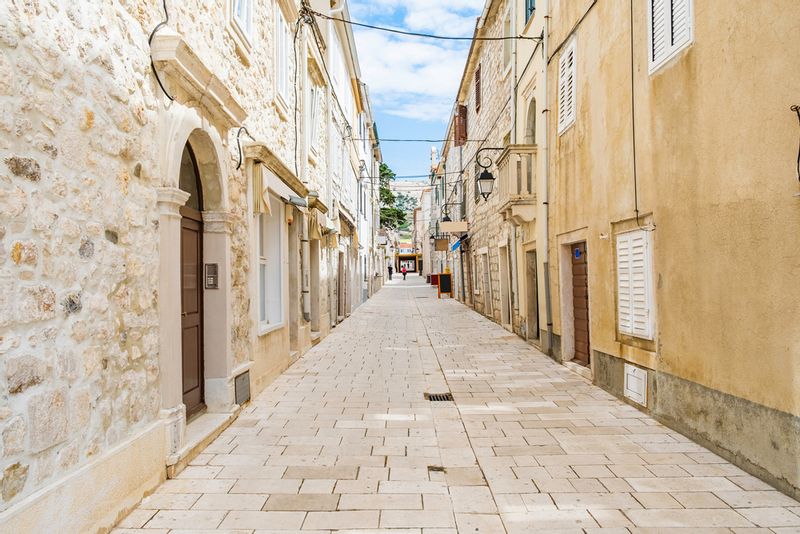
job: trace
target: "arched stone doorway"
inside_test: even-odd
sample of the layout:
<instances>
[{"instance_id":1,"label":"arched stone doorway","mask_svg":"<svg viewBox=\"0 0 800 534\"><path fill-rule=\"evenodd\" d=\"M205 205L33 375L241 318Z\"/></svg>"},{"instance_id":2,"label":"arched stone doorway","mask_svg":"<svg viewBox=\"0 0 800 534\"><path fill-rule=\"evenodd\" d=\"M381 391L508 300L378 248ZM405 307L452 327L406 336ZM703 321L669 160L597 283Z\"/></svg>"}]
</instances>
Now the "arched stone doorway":
<instances>
[{"instance_id":1,"label":"arched stone doorway","mask_svg":"<svg viewBox=\"0 0 800 534\"><path fill-rule=\"evenodd\" d=\"M234 377L250 366L242 363L237 369L233 351L233 310L231 280L232 257L231 216L227 210L225 149L219 134L196 110L176 104L164 112L161 134L162 164L165 186L158 189L160 254L159 287L160 349L159 364L162 417L166 423L168 434L168 466L177 463L193 446L186 433L187 417L197 416L218 418L223 414L231 414L235 408Z\"/></svg>"},{"instance_id":2,"label":"arched stone doorway","mask_svg":"<svg viewBox=\"0 0 800 534\"><path fill-rule=\"evenodd\" d=\"M187 142L183 150L180 167L179 190L189 194L189 198L184 205L180 207L181 222L180 265L181 308L182 372L182 399L186 409L186 417L189 418L205 410L204 359L203 258L203 188L197 163L191 143Z\"/></svg>"}]
</instances>

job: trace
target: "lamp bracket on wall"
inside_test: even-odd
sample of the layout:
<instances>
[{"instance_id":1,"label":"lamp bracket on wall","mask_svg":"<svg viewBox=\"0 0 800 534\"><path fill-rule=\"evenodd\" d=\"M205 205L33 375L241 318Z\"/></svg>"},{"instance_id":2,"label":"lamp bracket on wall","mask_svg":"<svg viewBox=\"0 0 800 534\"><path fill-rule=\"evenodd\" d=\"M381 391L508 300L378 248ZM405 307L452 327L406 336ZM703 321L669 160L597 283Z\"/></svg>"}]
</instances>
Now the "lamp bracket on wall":
<instances>
[{"instance_id":1,"label":"lamp bracket on wall","mask_svg":"<svg viewBox=\"0 0 800 534\"><path fill-rule=\"evenodd\" d=\"M488 169L494 164L494 160L488 156L482 156L482 153L486 151L502 151L506 149L503 147L486 147L477 151L475 158L477 163L480 167L484 169Z\"/></svg>"}]
</instances>

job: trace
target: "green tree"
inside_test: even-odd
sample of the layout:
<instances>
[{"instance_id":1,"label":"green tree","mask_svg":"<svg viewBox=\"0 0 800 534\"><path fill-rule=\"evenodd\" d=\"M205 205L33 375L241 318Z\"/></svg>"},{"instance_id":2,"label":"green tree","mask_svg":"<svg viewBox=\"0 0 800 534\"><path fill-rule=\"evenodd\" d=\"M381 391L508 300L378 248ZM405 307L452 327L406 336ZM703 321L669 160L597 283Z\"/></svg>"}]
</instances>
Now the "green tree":
<instances>
[{"instance_id":1,"label":"green tree","mask_svg":"<svg viewBox=\"0 0 800 534\"><path fill-rule=\"evenodd\" d=\"M380 167L379 188L379 193L381 205L380 212L381 222L381 226L386 228L397 229L407 224L405 212L396 205L396 199L395 195L391 190L391 183L395 178L396 175L387 164L381 163Z\"/></svg>"}]
</instances>

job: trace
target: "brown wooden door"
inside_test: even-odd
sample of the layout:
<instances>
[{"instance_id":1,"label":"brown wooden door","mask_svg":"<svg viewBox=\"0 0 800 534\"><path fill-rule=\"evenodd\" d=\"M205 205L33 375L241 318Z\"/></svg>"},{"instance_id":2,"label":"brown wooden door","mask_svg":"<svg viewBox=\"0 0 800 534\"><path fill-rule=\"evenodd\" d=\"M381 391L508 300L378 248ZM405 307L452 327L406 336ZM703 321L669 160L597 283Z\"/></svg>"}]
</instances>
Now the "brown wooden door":
<instances>
[{"instance_id":1,"label":"brown wooden door","mask_svg":"<svg viewBox=\"0 0 800 534\"><path fill-rule=\"evenodd\" d=\"M575 351L574 362L589 366L590 361L590 345L588 291L588 261L585 242L572 245L572 278L573 300L574 332Z\"/></svg>"},{"instance_id":2,"label":"brown wooden door","mask_svg":"<svg viewBox=\"0 0 800 534\"><path fill-rule=\"evenodd\" d=\"M186 208L182 208L181 261L182 317L182 370L183 402L186 406L187 418L198 413L205 408L204 397L203 344L202 224L199 212Z\"/></svg>"}]
</instances>

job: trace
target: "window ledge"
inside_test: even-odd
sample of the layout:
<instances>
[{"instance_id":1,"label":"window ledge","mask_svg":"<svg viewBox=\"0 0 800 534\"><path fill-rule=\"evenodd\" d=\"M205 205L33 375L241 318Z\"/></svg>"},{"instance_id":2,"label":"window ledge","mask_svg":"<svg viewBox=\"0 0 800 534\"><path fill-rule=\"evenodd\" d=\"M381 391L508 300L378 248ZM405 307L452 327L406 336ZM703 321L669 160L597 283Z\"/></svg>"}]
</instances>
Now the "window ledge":
<instances>
[{"instance_id":1,"label":"window ledge","mask_svg":"<svg viewBox=\"0 0 800 534\"><path fill-rule=\"evenodd\" d=\"M265 336L273 332L281 329L286 326L285 321L274 325L270 324L260 324L258 328L258 332L257 333L259 337Z\"/></svg>"},{"instance_id":2,"label":"window ledge","mask_svg":"<svg viewBox=\"0 0 800 534\"><path fill-rule=\"evenodd\" d=\"M273 104L277 112L282 121L287 122L289 121L289 108L281 94L276 90L275 95L273 99Z\"/></svg>"},{"instance_id":3,"label":"window ledge","mask_svg":"<svg viewBox=\"0 0 800 534\"><path fill-rule=\"evenodd\" d=\"M690 49L693 43L691 41L673 50L664 57L655 62L648 62L648 74L651 76L657 74L664 69L673 64L678 62L678 58L683 56L683 53Z\"/></svg>"},{"instance_id":4,"label":"window ledge","mask_svg":"<svg viewBox=\"0 0 800 534\"><path fill-rule=\"evenodd\" d=\"M251 64L251 59L252 45L250 40L232 17L226 26L226 30L234 42L236 51L243 64L249 67Z\"/></svg>"},{"instance_id":5,"label":"window ledge","mask_svg":"<svg viewBox=\"0 0 800 534\"><path fill-rule=\"evenodd\" d=\"M576 120L572 120L568 125L558 132L559 137L560 136L566 133L572 128L576 125Z\"/></svg>"},{"instance_id":6,"label":"window ledge","mask_svg":"<svg viewBox=\"0 0 800 534\"><path fill-rule=\"evenodd\" d=\"M312 147L308 150L308 160L314 167L318 166L318 156L316 148Z\"/></svg>"}]
</instances>

